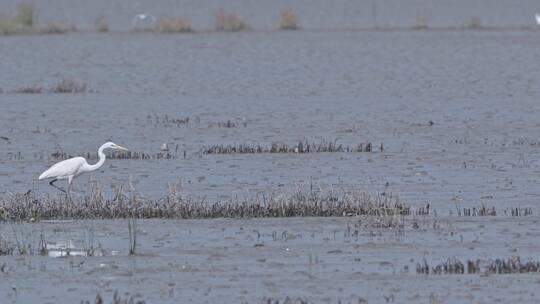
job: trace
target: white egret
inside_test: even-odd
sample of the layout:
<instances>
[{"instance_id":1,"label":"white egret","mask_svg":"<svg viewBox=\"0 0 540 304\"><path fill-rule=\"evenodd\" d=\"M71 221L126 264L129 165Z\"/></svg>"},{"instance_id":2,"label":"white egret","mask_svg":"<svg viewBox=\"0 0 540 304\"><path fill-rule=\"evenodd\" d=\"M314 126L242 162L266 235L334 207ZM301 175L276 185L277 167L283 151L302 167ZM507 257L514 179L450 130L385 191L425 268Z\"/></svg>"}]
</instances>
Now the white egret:
<instances>
[{"instance_id":1,"label":"white egret","mask_svg":"<svg viewBox=\"0 0 540 304\"><path fill-rule=\"evenodd\" d=\"M536 13L535 16L537 24L538 25L540 25L540 14L538 13Z\"/></svg>"},{"instance_id":2,"label":"white egret","mask_svg":"<svg viewBox=\"0 0 540 304\"><path fill-rule=\"evenodd\" d=\"M106 157L103 151L108 148L125 151L129 150L112 142L107 142L98 149L99 161L93 165L88 164L85 158L81 157L75 157L56 163L38 177L39 180L51 178L53 179L48 183L52 186L65 193L65 190L53 184L60 179L68 179L68 191L71 186L73 178L83 173L93 171L99 169L104 164Z\"/></svg>"},{"instance_id":3,"label":"white egret","mask_svg":"<svg viewBox=\"0 0 540 304\"><path fill-rule=\"evenodd\" d=\"M141 31L149 30L153 27L157 20L153 15L146 13L142 13L134 16L132 23L134 30Z\"/></svg>"}]
</instances>

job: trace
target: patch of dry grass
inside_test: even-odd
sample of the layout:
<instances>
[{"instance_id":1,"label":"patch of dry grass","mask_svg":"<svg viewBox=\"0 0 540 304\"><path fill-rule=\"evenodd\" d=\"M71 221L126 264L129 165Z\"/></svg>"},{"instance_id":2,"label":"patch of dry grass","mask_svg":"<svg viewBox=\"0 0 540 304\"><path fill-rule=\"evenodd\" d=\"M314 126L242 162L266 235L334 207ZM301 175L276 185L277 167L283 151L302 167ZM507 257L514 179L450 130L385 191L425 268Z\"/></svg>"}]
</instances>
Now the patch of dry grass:
<instances>
[{"instance_id":1,"label":"patch of dry grass","mask_svg":"<svg viewBox=\"0 0 540 304\"><path fill-rule=\"evenodd\" d=\"M25 26L31 27L36 25L36 21L37 17L34 6L32 3L22 2L17 7L17 13L13 19L14 22L21 24Z\"/></svg>"},{"instance_id":2,"label":"patch of dry grass","mask_svg":"<svg viewBox=\"0 0 540 304\"><path fill-rule=\"evenodd\" d=\"M201 148L200 152L203 154L244 154L267 153L295 153L299 154L310 153L347 152L368 152L383 151L383 145L377 147L369 142L359 144L355 146L350 146L336 143L336 141L329 141L311 142L307 141L300 141L294 145L290 145L282 143L272 143L271 145L251 144L219 145L206 146Z\"/></svg>"},{"instance_id":3,"label":"patch of dry grass","mask_svg":"<svg viewBox=\"0 0 540 304\"><path fill-rule=\"evenodd\" d=\"M416 265L416 273L427 275L470 274L483 273L487 275L490 274L528 273L535 273L540 272L540 262L533 260L522 262L520 256L514 256L509 258L503 258L491 259L486 261L479 259L467 260L464 262L456 258L450 258L443 262L433 266L429 265L426 259Z\"/></svg>"},{"instance_id":4,"label":"patch of dry grass","mask_svg":"<svg viewBox=\"0 0 540 304\"><path fill-rule=\"evenodd\" d=\"M99 32L103 33L104 32L108 32L109 30L108 21L106 17L104 16L100 16L96 17L94 25L96 31Z\"/></svg>"},{"instance_id":5,"label":"patch of dry grass","mask_svg":"<svg viewBox=\"0 0 540 304\"><path fill-rule=\"evenodd\" d=\"M63 34L72 31L76 31L76 29L74 26L62 21L51 21L46 24L44 28L42 28L40 32L43 34Z\"/></svg>"},{"instance_id":6,"label":"patch of dry grass","mask_svg":"<svg viewBox=\"0 0 540 304\"><path fill-rule=\"evenodd\" d=\"M293 11L291 8L289 8L281 13L281 16L279 24L279 29L284 30L299 30L300 28L299 20L297 16Z\"/></svg>"},{"instance_id":7,"label":"patch of dry grass","mask_svg":"<svg viewBox=\"0 0 540 304\"><path fill-rule=\"evenodd\" d=\"M155 32L166 33L188 33L193 31L191 26L191 22L180 17L174 17L166 16L158 18L157 23L155 27Z\"/></svg>"},{"instance_id":8,"label":"patch of dry grass","mask_svg":"<svg viewBox=\"0 0 540 304\"><path fill-rule=\"evenodd\" d=\"M31 85L23 87L17 89L13 91L13 93L20 94L39 94L43 92L43 87L39 85Z\"/></svg>"},{"instance_id":9,"label":"patch of dry grass","mask_svg":"<svg viewBox=\"0 0 540 304\"><path fill-rule=\"evenodd\" d=\"M355 216L359 215L388 217L397 214L407 215L412 211L396 197L375 195L359 191L325 191L308 187L301 187L285 193L262 195L247 199L236 198L225 201L208 202L186 196L179 185L171 185L165 196L160 199L143 199L138 194L124 191L120 186L111 198L107 198L99 186L94 185L83 196L71 198L66 197L52 198L48 196L36 197L30 192L23 194L15 194L8 198L0 200L0 220L13 220L17 221L55 219L80 218L180 218L186 219L219 218L287 217L308 216Z\"/></svg>"},{"instance_id":10,"label":"patch of dry grass","mask_svg":"<svg viewBox=\"0 0 540 304\"><path fill-rule=\"evenodd\" d=\"M427 30L428 28L428 18L425 16L416 16L412 29L417 30Z\"/></svg>"},{"instance_id":11,"label":"patch of dry grass","mask_svg":"<svg viewBox=\"0 0 540 304\"><path fill-rule=\"evenodd\" d=\"M71 79L62 79L62 80L51 88L51 92L54 93L85 93L87 90L87 84L83 82L76 81Z\"/></svg>"},{"instance_id":12,"label":"patch of dry grass","mask_svg":"<svg viewBox=\"0 0 540 304\"><path fill-rule=\"evenodd\" d=\"M15 16L0 16L0 35L11 35L34 34L37 32L34 26L36 23L37 15L35 12L33 4L24 2L19 4L17 8L17 12Z\"/></svg>"},{"instance_id":13,"label":"patch of dry grass","mask_svg":"<svg viewBox=\"0 0 540 304\"><path fill-rule=\"evenodd\" d=\"M483 26L480 17L476 16L472 16L467 20L465 24L465 28L471 30L476 30L483 29Z\"/></svg>"},{"instance_id":14,"label":"patch of dry grass","mask_svg":"<svg viewBox=\"0 0 540 304\"><path fill-rule=\"evenodd\" d=\"M221 8L216 15L216 22L215 27L216 31L228 32L235 31L240 31L248 29L248 27L244 20L239 16L233 13L228 14L224 12Z\"/></svg>"},{"instance_id":15,"label":"patch of dry grass","mask_svg":"<svg viewBox=\"0 0 540 304\"><path fill-rule=\"evenodd\" d=\"M61 21L50 21L43 27L39 27L37 21L37 14L34 5L26 2L21 2L17 8L17 13L13 16L0 16L0 35L13 35L36 34L61 34L76 30L74 25Z\"/></svg>"}]
</instances>

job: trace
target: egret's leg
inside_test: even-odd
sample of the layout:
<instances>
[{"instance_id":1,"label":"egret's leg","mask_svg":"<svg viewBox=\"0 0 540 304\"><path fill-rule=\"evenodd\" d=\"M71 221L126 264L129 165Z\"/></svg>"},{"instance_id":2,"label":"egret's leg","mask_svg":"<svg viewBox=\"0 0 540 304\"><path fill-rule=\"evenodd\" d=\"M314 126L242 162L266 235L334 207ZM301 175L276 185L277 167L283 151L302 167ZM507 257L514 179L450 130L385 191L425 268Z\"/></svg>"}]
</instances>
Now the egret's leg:
<instances>
[{"instance_id":1,"label":"egret's leg","mask_svg":"<svg viewBox=\"0 0 540 304\"><path fill-rule=\"evenodd\" d=\"M55 188L63 192L64 193L66 193L66 191L60 187L55 185L54 183L59 179L54 178L56 179L54 179L49 182L49 186L50 185Z\"/></svg>"},{"instance_id":2,"label":"egret's leg","mask_svg":"<svg viewBox=\"0 0 540 304\"><path fill-rule=\"evenodd\" d=\"M68 183L68 193L74 192L77 193L84 193L84 191L82 191L75 189L73 183L72 184L73 178L69 178Z\"/></svg>"}]
</instances>

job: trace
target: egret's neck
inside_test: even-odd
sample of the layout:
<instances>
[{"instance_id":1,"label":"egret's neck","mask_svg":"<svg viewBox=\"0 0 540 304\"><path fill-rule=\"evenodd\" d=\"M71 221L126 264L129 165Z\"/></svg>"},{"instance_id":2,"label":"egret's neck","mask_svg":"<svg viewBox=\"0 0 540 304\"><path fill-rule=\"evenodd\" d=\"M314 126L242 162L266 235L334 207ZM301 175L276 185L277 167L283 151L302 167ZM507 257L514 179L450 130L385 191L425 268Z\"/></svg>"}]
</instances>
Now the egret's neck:
<instances>
[{"instance_id":1,"label":"egret's neck","mask_svg":"<svg viewBox=\"0 0 540 304\"><path fill-rule=\"evenodd\" d=\"M92 165L88 164L86 167L87 171L93 171L98 169L104 164L106 157L104 153L105 146L101 146L98 151L99 160L96 164Z\"/></svg>"}]
</instances>

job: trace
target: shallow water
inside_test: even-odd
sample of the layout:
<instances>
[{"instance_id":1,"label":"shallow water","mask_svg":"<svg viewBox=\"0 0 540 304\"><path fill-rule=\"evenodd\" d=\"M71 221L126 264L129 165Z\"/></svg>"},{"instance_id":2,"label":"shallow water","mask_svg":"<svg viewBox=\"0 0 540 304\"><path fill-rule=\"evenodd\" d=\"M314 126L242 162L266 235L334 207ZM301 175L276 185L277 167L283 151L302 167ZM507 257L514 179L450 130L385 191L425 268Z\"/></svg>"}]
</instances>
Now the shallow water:
<instances>
[{"instance_id":1,"label":"shallow water","mask_svg":"<svg viewBox=\"0 0 540 304\"><path fill-rule=\"evenodd\" d=\"M369 218L304 218L241 220L138 220L138 256L128 256L128 228L125 220L107 221L48 222L36 224L0 225L7 238L13 238L12 233L43 236L50 242L61 239L87 240L86 236L91 230L94 235L94 246L100 245L105 255L89 257L70 256L58 258L38 256L0 256L0 265L4 265L0 294L11 303L27 303L39 299L43 302L70 303L86 300L93 301L98 293L109 303L116 289L123 298L126 293L148 303L216 303L266 303L266 299L283 300L287 297L300 298L311 303L357 303L361 299L374 303L384 303L390 299L397 303L451 303L468 302L483 303L504 302L535 303L537 296L534 289L538 282L538 273L485 274L485 267L478 274L417 274L416 265L426 260L432 267L455 257L463 262L480 259L482 266L494 259L520 256L522 261L537 260L538 238L537 217L514 218L500 216L467 218L447 217L416 218L419 224L417 229L412 228L412 218L406 218L403 230L369 228Z\"/></svg>"},{"instance_id":2,"label":"shallow water","mask_svg":"<svg viewBox=\"0 0 540 304\"><path fill-rule=\"evenodd\" d=\"M83 34L31 37L3 37L0 42L4 57L0 82L7 93L1 94L0 135L10 139L0 141L2 170L0 178L1 193L28 191L56 193L44 182L38 182L34 179L54 161L50 153L61 151L74 155L95 151L102 142L111 139L136 151L158 154L162 143L167 142L178 158L171 160L109 160L92 178L100 180L105 187L126 184L130 178L136 190L149 197L159 197L165 193L168 183L181 181L187 194L212 199L252 195L258 191L284 191L304 182L327 187L353 187L375 192L392 192L412 206L429 202L441 212L453 209L456 203L477 206L481 203L502 208L521 206L536 207L538 192L536 182L539 169L537 123L540 73L532 63L540 58L531 50L540 43L540 36L535 32L463 32L294 32L173 35L131 34ZM310 154L200 155L201 146L218 144L283 142L291 145L305 139L314 142L326 140L351 145L368 142L385 147L383 153L316 153ZM73 78L87 83L92 91L84 94L12 94L8 91L30 84L40 84L48 88L61 77ZM190 118L189 124L159 123L166 114L171 118ZM89 176L76 179L76 188L85 189ZM228 120L238 123L236 128L217 127Z\"/></svg>"},{"instance_id":3,"label":"shallow water","mask_svg":"<svg viewBox=\"0 0 540 304\"><path fill-rule=\"evenodd\" d=\"M0 224L0 235L15 243L14 234L30 239L34 247L44 235L50 256L0 256L0 297L11 303L92 301L99 292L108 303L115 290L152 302L264 302L265 298L284 300L286 296L327 303L368 301L406 303L518 302L534 303L538 274L424 276L416 274L415 265L425 259L432 265L454 258L487 260L514 256L538 260L538 175L540 171L538 126L540 72L536 66L540 36L538 31L330 31L264 32L272 23L265 6L243 1L247 5L239 10L259 31L221 34L158 35L117 32L106 34L79 33L56 36L0 37L0 89L0 197L32 189L39 194L58 194L47 183L34 180L40 173L55 162L50 155L58 151L74 155L93 152L108 138L135 151L156 154L165 142L177 158L169 160L108 160L99 171L76 179L75 189L85 190L90 177L107 187L130 183L146 197L162 197L169 183L181 182L184 192L210 201L265 192L284 192L305 183L326 188L351 188L397 195L407 204L418 208L429 203L438 215L419 219L420 226L414 229L413 218L406 218L404 231L373 229L366 218L139 221L139 256L127 257L128 237L126 221L62 221L27 224ZM414 15L445 16L432 22L454 26L473 13L492 26L527 25L521 18L534 12L531 2L488 2L495 13L467 4L428 5L400 7L379 21L407 27ZM369 142L384 146L384 152L346 153L201 155L200 148L207 145L282 142L292 145L301 140L330 141L350 145ZM113 29L128 31L131 16L151 2L87 2L59 1L38 2L41 21L58 18L47 7L65 6L68 17L89 28L98 13L120 16L109 20ZM319 18L320 10L310 10L311 1L298 1L298 11L311 29L371 26L368 18L355 18L366 11L345 0L332 7L334 18ZM82 94L14 94L10 91L36 84L49 88L63 78L87 82L90 92ZM186 1L176 3L193 12L194 27L210 29L217 3L209 2L205 11ZM497 217L456 217L456 209L483 205L497 208ZM531 207L533 217L507 217L502 211L517 207ZM99 256L64 256L69 252L85 254L92 235ZM176 119L190 118L189 124L162 123L164 115ZM347 228L359 224L359 235L351 238ZM239 125L231 129L217 126L229 119ZM0 3L0 7L15 6L11 0Z\"/></svg>"}]
</instances>

